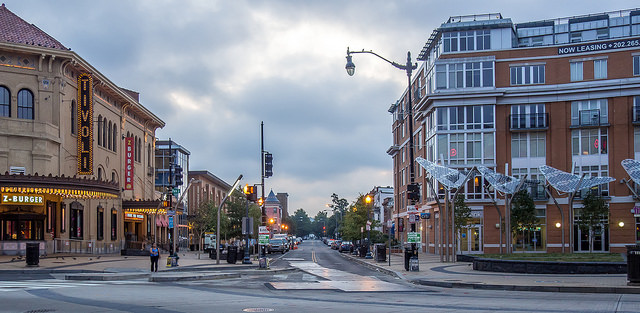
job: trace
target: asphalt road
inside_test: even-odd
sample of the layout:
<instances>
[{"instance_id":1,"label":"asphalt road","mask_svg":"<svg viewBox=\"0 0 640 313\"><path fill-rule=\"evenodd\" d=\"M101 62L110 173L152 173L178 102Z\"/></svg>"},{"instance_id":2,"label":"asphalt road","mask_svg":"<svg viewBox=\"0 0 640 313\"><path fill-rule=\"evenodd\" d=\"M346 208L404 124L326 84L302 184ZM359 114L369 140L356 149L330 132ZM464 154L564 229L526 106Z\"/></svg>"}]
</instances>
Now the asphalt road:
<instances>
[{"instance_id":1,"label":"asphalt road","mask_svg":"<svg viewBox=\"0 0 640 313\"><path fill-rule=\"evenodd\" d=\"M318 241L303 242L299 249L279 256L273 267L293 266L309 272L293 271L271 276L256 276L222 280L164 283L155 283L142 280L99 282L65 281L57 279L0 280L0 312L306 312L427 312L638 312L640 308L640 295L588 294L495 291L433 288L413 285L351 263Z\"/></svg>"}]
</instances>

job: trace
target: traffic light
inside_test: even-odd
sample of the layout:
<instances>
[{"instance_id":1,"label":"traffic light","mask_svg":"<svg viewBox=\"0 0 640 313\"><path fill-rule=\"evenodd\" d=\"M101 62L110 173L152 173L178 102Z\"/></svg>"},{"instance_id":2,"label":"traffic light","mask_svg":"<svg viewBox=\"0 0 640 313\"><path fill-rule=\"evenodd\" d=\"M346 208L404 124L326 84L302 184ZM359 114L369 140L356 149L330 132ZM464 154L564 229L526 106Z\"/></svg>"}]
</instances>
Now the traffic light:
<instances>
[{"instance_id":1,"label":"traffic light","mask_svg":"<svg viewBox=\"0 0 640 313\"><path fill-rule=\"evenodd\" d=\"M261 196L257 201L258 205L262 206L264 202L263 198Z\"/></svg>"},{"instance_id":2,"label":"traffic light","mask_svg":"<svg viewBox=\"0 0 640 313\"><path fill-rule=\"evenodd\" d=\"M254 184L254 186L249 186L247 183L244 188L244 193L247 199L247 200L255 202L256 200L257 202L257 191Z\"/></svg>"},{"instance_id":3,"label":"traffic light","mask_svg":"<svg viewBox=\"0 0 640 313\"><path fill-rule=\"evenodd\" d=\"M265 177L269 177L273 176L273 157L271 153L266 153L264 156L264 161L265 171L264 175Z\"/></svg>"},{"instance_id":4,"label":"traffic light","mask_svg":"<svg viewBox=\"0 0 640 313\"><path fill-rule=\"evenodd\" d=\"M179 165L175 165L174 172L174 178L175 186L179 186L183 185L183 170L181 166Z\"/></svg>"},{"instance_id":5,"label":"traffic light","mask_svg":"<svg viewBox=\"0 0 640 313\"><path fill-rule=\"evenodd\" d=\"M420 198L420 188L419 184L415 183L410 183L412 184L407 185L407 197L409 200L413 200L418 201Z\"/></svg>"}]
</instances>

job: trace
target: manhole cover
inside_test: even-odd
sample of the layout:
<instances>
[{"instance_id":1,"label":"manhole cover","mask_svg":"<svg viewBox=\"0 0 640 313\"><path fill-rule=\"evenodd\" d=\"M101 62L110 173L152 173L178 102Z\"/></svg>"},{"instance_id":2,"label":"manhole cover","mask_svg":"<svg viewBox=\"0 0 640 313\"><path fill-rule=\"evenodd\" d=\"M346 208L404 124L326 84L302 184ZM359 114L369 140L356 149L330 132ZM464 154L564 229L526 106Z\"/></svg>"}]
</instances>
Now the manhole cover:
<instances>
[{"instance_id":1,"label":"manhole cover","mask_svg":"<svg viewBox=\"0 0 640 313\"><path fill-rule=\"evenodd\" d=\"M271 312L275 310L271 308L246 308L242 310L244 311L242 312Z\"/></svg>"}]
</instances>

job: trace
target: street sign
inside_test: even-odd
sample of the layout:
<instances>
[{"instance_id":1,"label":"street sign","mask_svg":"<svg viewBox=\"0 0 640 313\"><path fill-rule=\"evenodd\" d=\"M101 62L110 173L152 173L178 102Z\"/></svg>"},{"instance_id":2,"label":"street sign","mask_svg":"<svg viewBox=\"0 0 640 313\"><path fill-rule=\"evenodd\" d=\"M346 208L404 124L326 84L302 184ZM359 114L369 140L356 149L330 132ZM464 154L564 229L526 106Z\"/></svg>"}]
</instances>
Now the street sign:
<instances>
[{"instance_id":1,"label":"street sign","mask_svg":"<svg viewBox=\"0 0 640 313\"><path fill-rule=\"evenodd\" d=\"M174 225L174 218L173 216L169 216L169 228L173 228L174 227L173 223Z\"/></svg>"},{"instance_id":2,"label":"street sign","mask_svg":"<svg viewBox=\"0 0 640 313\"><path fill-rule=\"evenodd\" d=\"M408 207L407 205L407 214L416 214L418 213L418 209L414 206L413 205L409 205Z\"/></svg>"},{"instance_id":3,"label":"street sign","mask_svg":"<svg viewBox=\"0 0 640 313\"><path fill-rule=\"evenodd\" d=\"M267 226L259 226L259 234L267 234L267 235L269 234L269 230L268 230Z\"/></svg>"},{"instance_id":4,"label":"street sign","mask_svg":"<svg viewBox=\"0 0 640 313\"><path fill-rule=\"evenodd\" d=\"M407 235L407 242L410 243L420 243L421 241L421 233L417 232L408 232Z\"/></svg>"},{"instance_id":5,"label":"street sign","mask_svg":"<svg viewBox=\"0 0 640 313\"><path fill-rule=\"evenodd\" d=\"M166 215L170 217L175 215L175 211L171 210L169 210L165 213L168 214Z\"/></svg>"},{"instance_id":6,"label":"street sign","mask_svg":"<svg viewBox=\"0 0 640 313\"><path fill-rule=\"evenodd\" d=\"M429 219L431 214L432 213L426 212L428 213L420 213L420 218L423 219Z\"/></svg>"},{"instance_id":7,"label":"street sign","mask_svg":"<svg viewBox=\"0 0 640 313\"><path fill-rule=\"evenodd\" d=\"M390 220L387 220L387 228L391 228L392 226L392 220L388 219Z\"/></svg>"},{"instance_id":8,"label":"street sign","mask_svg":"<svg viewBox=\"0 0 640 313\"><path fill-rule=\"evenodd\" d=\"M180 189L179 188L175 188L172 190L172 194L176 197L178 197L179 193L180 193Z\"/></svg>"},{"instance_id":9,"label":"street sign","mask_svg":"<svg viewBox=\"0 0 640 313\"><path fill-rule=\"evenodd\" d=\"M269 242L269 234L259 234L258 239L259 246L260 245L267 245Z\"/></svg>"}]
</instances>

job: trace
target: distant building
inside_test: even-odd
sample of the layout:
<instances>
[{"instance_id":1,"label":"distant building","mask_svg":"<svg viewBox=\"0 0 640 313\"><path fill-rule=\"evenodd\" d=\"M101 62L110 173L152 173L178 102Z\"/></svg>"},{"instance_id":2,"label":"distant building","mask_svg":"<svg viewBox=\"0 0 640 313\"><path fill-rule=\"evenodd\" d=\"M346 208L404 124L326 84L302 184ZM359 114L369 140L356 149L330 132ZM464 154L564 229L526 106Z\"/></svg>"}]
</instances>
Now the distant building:
<instances>
[{"instance_id":1,"label":"distant building","mask_svg":"<svg viewBox=\"0 0 640 313\"><path fill-rule=\"evenodd\" d=\"M280 233L282 224L283 212L282 207L280 202L272 190L271 190L263 205L265 212L267 224L270 228L271 233Z\"/></svg>"},{"instance_id":2,"label":"distant building","mask_svg":"<svg viewBox=\"0 0 640 313\"><path fill-rule=\"evenodd\" d=\"M277 192L276 197L279 201L282 209L283 215L281 216L286 217L290 216L289 215L288 210L288 193L278 193Z\"/></svg>"},{"instance_id":3,"label":"distant building","mask_svg":"<svg viewBox=\"0 0 640 313\"><path fill-rule=\"evenodd\" d=\"M195 211L202 205L211 202L216 209L220 206L221 202L228 193L232 186L208 171L204 170L200 171L189 171L189 177L198 181L200 181L192 185L188 192L188 201L190 208L190 214L186 217L189 219L194 217ZM196 245L200 244L200 238L194 238L193 233L189 233L189 245Z\"/></svg>"},{"instance_id":4,"label":"distant building","mask_svg":"<svg viewBox=\"0 0 640 313\"><path fill-rule=\"evenodd\" d=\"M373 210L371 216L371 218L379 223L379 226L375 230L387 232L386 221L389 220L390 215L388 211L390 210L389 201L393 202L394 193L393 192L393 187L388 186L386 187L382 187L378 186L373 188L370 193L373 197ZM385 200L387 204L385 206ZM385 220L385 216L387 217Z\"/></svg>"}]
</instances>

